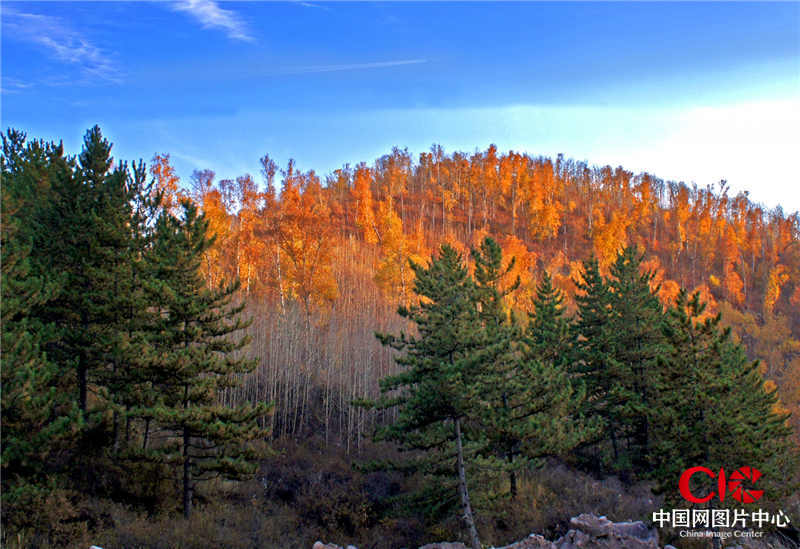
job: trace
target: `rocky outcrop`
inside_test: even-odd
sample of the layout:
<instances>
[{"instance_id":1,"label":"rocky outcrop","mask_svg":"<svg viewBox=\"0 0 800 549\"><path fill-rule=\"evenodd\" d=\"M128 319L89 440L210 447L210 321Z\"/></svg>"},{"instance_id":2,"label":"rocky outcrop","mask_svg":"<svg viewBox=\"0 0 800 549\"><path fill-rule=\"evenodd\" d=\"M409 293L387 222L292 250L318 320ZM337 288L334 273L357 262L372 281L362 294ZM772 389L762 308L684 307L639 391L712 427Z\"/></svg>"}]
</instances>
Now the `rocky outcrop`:
<instances>
[{"instance_id":1,"label":"rocky outcrop","mask_svg":"<svg viewBox=\"0 0 800 549\"><path fill-rule=\"evenodd\" d=\"M553 542L547 540L540 535L534 534L525 539L499 549L659 549L657 532L639 521L614 523L603 516L599 517L591 514L582 514L577 517L573 517L570 521L570 529L564 536Z\"/></svg>"},{"instance_id":2,"label":"rocky outcrop","mask_svg":"<svg viewBox=\"0 0 800 549\"><path fill-rule=\"evenodd\" d=\"M438 543L430 543L419 548L420 549L468 549L470 548L459 541L452 542L448 541L441 541Z\"/></svg>"},{"instance_id":3,"label":"rocky outcrop","mask_svg":"<svg viewBox=\"0 0 800 549\"><path fill-rule=\"evenodd\" d=\"M330 543L331 544L327 544L320 541L317 541L313 544L312 549L358 549L354 546L350 545L344 547Z\"/></svg>"},{"instance_id":4,"label":"rocky outcrop","mask_svg":"<svg viewBox=\"0 0 800 549\"><path fill-rule=\"evenodd\" d=\"M565 535L555 541L550 541L538 534L532 534L523 540L495 549L660 549L657 530L649 528L641 521L629 522L612 522L604 516L598 516L591 514L582 514L570 520L570 528ZM775 538L740 541L741 545L729 545L730 549L751 549L800 548L800 544L783 535L781 541ZM439 542L422 546L418 549L470 549L461 542ZM358 549L351 545L344 547L317 541L311 549ZM662 549L676 549L671 545L665 545ZM797 536L800 532L794 529L792 535Z\"/></svg>"},{"instance_id":5,"label":"rocky outcrop","mask_svg":"<svg viewBox=\"0 0 800 549\"><path fill-rule=\"evenodd\" d=\"M614 523L603 516L599 517L591 514L582 514L570 520L570 530L554 543L537 534L532 534L525 539L497 549L659 549L657 532L640 521ZM425 545L419 549L469 549L461 542L440 542ZM318 541L314 544L313 549L356 549L352 546L342 547L331 544L324 544Z\"/></svg>"}]
</instances>

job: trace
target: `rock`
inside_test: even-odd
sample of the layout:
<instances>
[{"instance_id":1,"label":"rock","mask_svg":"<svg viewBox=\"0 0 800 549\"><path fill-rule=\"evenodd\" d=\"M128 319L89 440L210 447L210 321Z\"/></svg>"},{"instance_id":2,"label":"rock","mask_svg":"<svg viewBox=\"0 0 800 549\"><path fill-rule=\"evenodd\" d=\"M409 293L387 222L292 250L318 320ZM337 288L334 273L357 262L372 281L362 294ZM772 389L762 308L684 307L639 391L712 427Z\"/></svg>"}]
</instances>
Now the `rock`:
<instances>
[{"instance_id":1,"label":"rock","mask_svg":"<svg viewBox=\"0 0 800 549\"><path fill-rule=\"evenodd\" d=\"M592 543L592 539L590 535L580 530L570 530L563 537L554 542L554 547L557 549L576 549L580 548L595 547Z\"/></svg>"},{"instance_id":2,"label":"rock","mask_svg":"<svg viewBox=\"0 0 800 549\"><path fill-rule=\"evenodd\" d=\"M555 544L546 539L542 536L538 534L533 534L522 540L497 549L556 549Z\"/></svg>"},{"instance_id":3,"label":"rock","mask_svg":"<svg viewBox=\"0 0 800 549\"><path fill-rule=\"evenodd\" d=\"M553 543L557 549L577 549L581 548L614 549L659 549L657 530L648 528L641 521L614 523L604 516L598 517L591 514L582 514L577 517L573 517L570 521L571 528L566 535Z\"/></svg>"},{"instance_id":4,"label":"rock","mask_svg":"<svg viewBox=\"0 0 800 549\"><path fill-rule=\"evenodd\" d=\"M570 520L570 530L563 536L554 542L549 541L539 534L531 534L527 538L497 549L659 549L657 531L648 527L640 521L615 523L603 516L598 517L592 514L582 514ZM424 545L418 549L469 549L462 542L440 542ZM340 546L316 541L312 549L344 549ZM356 549L353 545L348 545L346 549ZM663 549L675 549L668 546Z\"/></svg>"},{"instance_id":5,"label":"rock","mask_svg":"<svg viewBox=\"0 0 800 549\"><path fill-rule=\"evenodd\" d=\"M313 544L312 549L343 549L342 547L334 544L326 544L320 541L317 541Z\"/></svg>"}]
</instances>

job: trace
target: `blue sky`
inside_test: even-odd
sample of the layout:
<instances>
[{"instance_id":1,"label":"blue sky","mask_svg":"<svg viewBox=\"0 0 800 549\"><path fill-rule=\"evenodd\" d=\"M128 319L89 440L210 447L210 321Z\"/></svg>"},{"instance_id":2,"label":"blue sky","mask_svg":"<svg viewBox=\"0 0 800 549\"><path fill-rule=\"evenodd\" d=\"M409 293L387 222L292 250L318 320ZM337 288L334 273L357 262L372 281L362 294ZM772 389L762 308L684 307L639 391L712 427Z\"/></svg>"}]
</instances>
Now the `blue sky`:
<instances>
[{"instance_id":1,"label":"blue sky","mask_svg":"<svg viewBox=\"0 0 800 549\"><path fill-rule=\"evenodd\" d=\"M77 152L85 129L97 123L115 144L116 158L149 160L156 152L170 153L179 174L187 180L193 169L211 168L222 178L258 172L258 158L266 152L283 164L292 156L301 168L326 173L348 162L371 161L397 144L417 154L438 142L448 150L472 151L495 142L499 147L613 165L704 185L726 178L734 190L748 189L755 200L790 211L800 210L800 176L796 166L800 140L800 2L785 3L458 3L222 2L189 0L176 2L2 2L2 126L22 128L32 136L63 140L69 151Z\"/></svg>"}]
</instances>

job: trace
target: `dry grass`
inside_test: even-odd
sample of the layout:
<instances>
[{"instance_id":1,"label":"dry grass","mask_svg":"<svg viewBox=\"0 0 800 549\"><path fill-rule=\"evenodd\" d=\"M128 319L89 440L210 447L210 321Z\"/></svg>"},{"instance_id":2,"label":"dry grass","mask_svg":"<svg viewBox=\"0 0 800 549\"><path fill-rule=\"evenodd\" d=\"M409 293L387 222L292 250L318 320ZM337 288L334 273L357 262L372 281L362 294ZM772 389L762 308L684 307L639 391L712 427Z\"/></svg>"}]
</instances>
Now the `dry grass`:
<instances>
[{"instance_id":1,"label":"dry grass","mask_svg":"<svg viewBox=\"0 0 800 549\"><path fill-rule=\"evenodd\" d=\"M398 549L446 539L456 542L463 532L457 517L430 519L393 503L392 497L422 485L422 480L388 473L362 473L352 469L353 458L334 448L323 448L313 439L303 446L289 445L265 462L257 478L245 483L212 482L200 489L194 515L187 521L181 517L175 492L149 515L140 509L100 499L80 499L77 494L57 493L46 499L39 511L52 519L48 527L12 534L4 533L3 548L89 547L92 543L108 549L309 548L317 539L368 549ZM520 474L519 492L515 501L508 499L508 478L491 473L475 474L473 494L481 537L485 544L504 545L536 532L555 540L567 531L570 517L587 512L604 515L615 521L646 520L663 503L652 495L646 483L628 486L613 477L599 480L554 461L543 469ZM661 542L694 549L693 541L671 539L665 531ZM372 447L373 457L385 454L385 449Z\"/></svg>"}]
</instances>

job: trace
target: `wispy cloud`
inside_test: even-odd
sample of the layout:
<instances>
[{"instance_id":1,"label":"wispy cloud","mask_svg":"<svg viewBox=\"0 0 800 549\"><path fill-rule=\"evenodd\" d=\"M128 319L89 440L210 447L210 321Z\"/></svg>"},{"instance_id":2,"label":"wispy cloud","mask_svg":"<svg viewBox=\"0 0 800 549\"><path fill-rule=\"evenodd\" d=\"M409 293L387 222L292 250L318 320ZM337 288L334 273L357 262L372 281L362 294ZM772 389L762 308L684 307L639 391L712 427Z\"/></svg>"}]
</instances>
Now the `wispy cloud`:
<instances>
[{"instance_id":1,"label":"wispy cloud","mask_svg":"<svg viewBox=\"0 0 800 549\"><path fill-rule=\"evenodd\" d=\"M3 76L2 79L2 84L0 87L0 91L4 94L19 93L26 89L33 87L32 83L23 81L16 78Z\"/></svg>"},{"instance_id":2,"label":"wispy cloud","mask_svg":"<svg viewBox=\"0 0 800 549\"><path fill-rule=\"evenodd\" d=\"M56 17L23 12L3 6L3 32L14 38L38 45L43 48L54 58L65 63L78 66L85 77L116 83L122 82L122 75L113 62L111 54L95 45L83 35L70 27L67 23Z\"/></svg>"},{"instance_id":3,"label":"wispy cloud","mask_svg":"<svg viewBox=\"0 0 800 549\"><path fill-rule=\"evenodd\" d=\"M196 168L200 168L205 169L210 165L210 161L197 155L190 154L179 151L173 150L169 153L174 157L184 161Z\"/></svg>"},{"instance_id":4,"label":"wispy cloud","mask_svg":"<svg viewBox=\"0 0 800 549\"><path fill-rule=\"evenodd\" d=\"M250 42L255 41L249 32L246 24L239 18L235 12L221 8L217 2L213 0L182 0L173 5L174 10L188 13L198 21L200 22L203 28L214 29L221 29L232 39Z\"/></svg>"},{"instance_id":5,"label":"wispy cloud","mask_svg":"<svg viewBox=\"0 0 800 549\"><path fill-rule=\"evenodd\" d=\"M318 3L309 2L304 0L289 0L293 3L300 6L308 8L312 8L321 9L325 11L331 11L329 7Z\"/></svg>"},{"instance_id":6,"label":"wispy cloud","mask_svg":"<svg viewBox=\"0 0 800 549\"><path fill-rule=\"evenodd\" d=\"M396 60L392 61L350 64L338 64L324 65L308 66L289 68L279 71L282 74L295 74L318 73L361 70L387 68L399 66L411 65L427 63L427 59L409 59L405 60Z\"/></svg>"}]
</instances>

